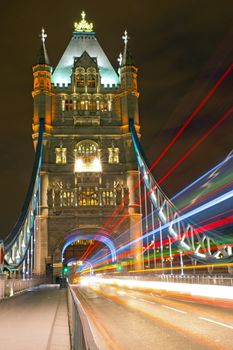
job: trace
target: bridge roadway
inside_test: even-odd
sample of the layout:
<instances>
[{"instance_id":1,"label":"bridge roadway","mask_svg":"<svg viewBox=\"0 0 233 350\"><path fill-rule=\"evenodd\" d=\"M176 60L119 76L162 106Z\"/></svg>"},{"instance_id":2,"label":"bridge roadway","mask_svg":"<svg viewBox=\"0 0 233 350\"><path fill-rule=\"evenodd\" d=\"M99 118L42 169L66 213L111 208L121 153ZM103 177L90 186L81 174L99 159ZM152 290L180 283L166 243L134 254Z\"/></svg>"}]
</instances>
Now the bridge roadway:
<instances>
[{"instance_id":1,"label":"bridge roadway","mask_svg":"<svg viewBox=\"0 0 233 350\"><path fill-rule=\"evenodd\" d=\"M177 349L182 350L233 350L233 303L226 305L207 304L197 300L187 299L183 296L174 294L170 295L137 291L129 289L124 289L112 286L82 286L73 285L72 287L86 312L100 348L102 350L158 350L162 349L171 350Z\"/></svg>"},{"instance_id":2,"label":"bridge roadway","mask_svg":"<svg viewBox=\"0 0 233 350\"><path fill-rule=\"evenodd\" d=\"M41 286L14 296L8 299L2 300L0 302L0 350L70 350L70 341L68 323L68 318L66 294L66 290L51 286Z\"/></svg>"}]
</instances>

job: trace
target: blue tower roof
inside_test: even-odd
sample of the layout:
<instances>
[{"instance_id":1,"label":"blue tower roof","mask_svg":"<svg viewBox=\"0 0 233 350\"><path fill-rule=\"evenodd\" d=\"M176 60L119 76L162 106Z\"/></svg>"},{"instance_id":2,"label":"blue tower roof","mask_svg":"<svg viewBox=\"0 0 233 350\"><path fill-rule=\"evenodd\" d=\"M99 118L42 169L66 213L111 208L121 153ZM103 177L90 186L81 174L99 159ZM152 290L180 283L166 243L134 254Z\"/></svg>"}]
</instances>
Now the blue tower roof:
<instances>
[{"instance_id":1,"label":"blue tower roof","mask_svg":"<svg viewBox=\"0 0 233 350\"><path fill-rule=\"evenodd\" d=\"M85 51L92 57L97 58L97 63L100 73L101 79L101 83L105 85L109 84L111 85L115 85L119 84L119 78L117 74L97 40L93 31L93 24L88 24L85 20L85 14L83 11L82 16L83 20L79 23L75 23L75 30L71 39L65 51L52 75L52 82L56 85L69 84L71 81L72 68L74 63L74 57L80 57Z\"/></svg>"}]
</instances>

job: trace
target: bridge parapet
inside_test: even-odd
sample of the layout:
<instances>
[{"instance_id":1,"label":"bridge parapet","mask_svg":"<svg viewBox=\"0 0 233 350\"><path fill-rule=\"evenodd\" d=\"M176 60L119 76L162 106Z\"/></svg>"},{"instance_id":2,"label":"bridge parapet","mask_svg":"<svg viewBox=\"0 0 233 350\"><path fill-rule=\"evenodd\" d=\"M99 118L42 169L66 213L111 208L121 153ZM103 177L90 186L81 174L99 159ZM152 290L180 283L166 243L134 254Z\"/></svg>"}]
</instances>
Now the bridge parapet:
<instances>
[{"instance_id":1,"label":"bridge parapet","mask_svg":"<svg viewBox=\"0 0 233 350\"><path fill-rule=\"evenodd\" d=\"M39 277L27 279L9 279L5 278L0 279L0 300L4 298L10 297L14 295L27 289L35 287L45 282L45 277Z\"/></svg>"},{"instance_id":2,"label":"bridge parapet","mask_svg":"<svg viewBox=\"0 0 233 350\"><path fill-rule=\"evenodd\" d=\"M98 350L99 348L97 344L85 312L81 304L71 286L69 284L68 289L68 300L69 314L69 318L71 337L71 343L72 349L77 350Z\"/></svg>"}]
</instances>

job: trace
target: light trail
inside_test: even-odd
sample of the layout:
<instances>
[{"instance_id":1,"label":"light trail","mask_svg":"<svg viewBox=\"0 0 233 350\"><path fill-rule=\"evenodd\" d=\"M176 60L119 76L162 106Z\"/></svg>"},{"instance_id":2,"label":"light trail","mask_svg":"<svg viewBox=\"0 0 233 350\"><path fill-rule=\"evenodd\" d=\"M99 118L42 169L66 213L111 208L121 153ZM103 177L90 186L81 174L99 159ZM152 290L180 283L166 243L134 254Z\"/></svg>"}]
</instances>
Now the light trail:
<instances>
[{"instance_id":1,"label":"light trail","mask_svg":"<svg viewBox=\"0 0 233 350\"><path fill-rule=\"evenodd\" d=\"M190 294L193 296L198 296L214 298L220 299L233 300L232 287L230 286L207 285L193 284L182 283L166 282L159 282L152 279L146 281L142 280L114 278L92 277L86 277L81 281L81 285L87 286L98 285L110 285L117 286L123 288L132 288L137 290L152 291L163 290L171 292L180 292L186 294Z\"/></svg>"},{"instance_id":2,"label":"light trail","mask_svg":"<svg viewBox=\"0 0 233 350\"><path fill-rule=\"evenodd\" d=\"M92 257L95 259L92 259L93 263L98 260L98 262L100 258L103 262L104 260L108 261L107 258L109 255L110 254L106 253L99 257ZM142 232L143 237L145 236L143 235L149 231L147 230L155 229L156 226L152 225ZM208 219L209 220L210 220L217 217L221 215L223 215L232 211L232 209L231 209L224 212L213 217ZM168 240L166 239L164 239L162 243L164 247L164 245L168 244ZM125 246L121 243L120 245L116 246L116 249L121 248L119 247ZM151 213L147 216L149 217L154 214L155 211ZM160 246L160 242L154 245L156 246ZM171 243L173 243L175 240L176 239L171 239ZM147 247L146 246L146 250L143 251L142 254L149 248ZM131 242L129 239L125 244L129 242ZM214 191L213 190L210 194L211 196L212 192L216 192ZM144 222L146 218L143 218L143 220ZM154 233L149 233L149 235L152 234ZM127 233L127 231L124 233L123 234ZM151 246L151 242L150 245L148 246ZM223 220L222 223L224 223ZM153 247L154 246L150 247L153 248ZM98 255L98 253L95 254ZM99 264L97 263L96 263L97 265ZM201 224L200 222L199 225ZM119 256L118 257L119 259Z\"/></svg>"},{"instance_id":3,"label":"light trail","mask_svg":"<svg viewBox=\"0 0 233 350\"><path fill-rule=\"evenodd\" d=\"M211 229L211 230L224 226L231 224L233 221L233 214L232 216L226 217L226 218L215 221L212 222L206 225L199 227L195 230L194 229L194 234L198 234L207 231ZM158 241L159 242L150 243L145 249L142 253L143 255L147 250L151 249L154 249L160 247L161 243ZM169 241L166 239L162 242L164 247L169 244ZM101 261L107 263L111 260L109 258L108 260L104 257L102 257ZM91 260L94 267L98 266L100 262L99 260L96 264L95 264L93 260ZM145 258L144 262L153 261L146 258ZM209 248L212 250L216 249L216 246ZM164 258L166 258L170 256L171 255L164 255ZM171 239L171 243L175 242L175 239ZM118 256L118 258L122 258L124 256L120 255L122 256ZM204 249L201 249L200 252L204 252ZM173 257L177 255L178 254L172 254ZM129 250L126 254L130 254ZM185 255L191 254L193 253L188 253ZM157 258L158 261L161 258Z\"/></svg>"},{"instance_id":4,"label":"light trail","mask_svg":"<svg viewBox=\"0 0 233 350\"><path fill-rule=\"evenodd\" d=\"M232 211L233 209L231 209L219 214L218 214L213 217L207 218L209 219L202 221L204 222L197 223L195 224L200 225L207 220L209 221L221 215L224 215ZM208 193L208 196L210 196L217 192L226 186L232 183L233 182L228 182L230 183L225 184L219 188L213 191ZM146 228L147 229L143 231L142 234L143 235L149 231L150 230L158 226L154 224ZM148 220L156 211L156 210L154 211L147 215L149 216L143 218L143 221ZM205 199L208 197L204 196L200 198L199 198L198 202L203 200L205 197ZM93 263L100 257L95 258L95 255L92 259ZM178 211L180 213L185 209L188 207L184 207ZM168 243L168 240L163 240L163 245ZM106 253L101 256L102 258L108 255L108 253ZM120 245L116 246L116 249L123 245L122 242ZM125 244L131 241L129 240L125 242ZM191 206L197 203L197 202L194 203L190 205ZM127 233L127 231L125 231L122 235ZM172 239L171 239L172 242L176 240ZM156 245L160 245L160 241L159 243ZM144 250L143 254L145 252ZM98 254L98 253L99 252L95 253Z\"/></svg>"},{"instance_id":5,"label":"light trail","mask_svg":"<svg viewBox=\"0 0 233 350\"><path fill-rule=\"evenodd\" d=\"M190 155L201 143L205 141L208 136L226 120L233 112L233 107L231 107L203 136L195 143L193 145L170 169L157 183L157 184L146 193L146 195L141 198L136 204L139 205L161 184L167 177L171 175L182 162L190 156ZM121 218L109 228L110 233L111 232L122 222L123 222L124 218L128 217L128 215L125 215ZM84 254L81 259L83 260L90 255L90 253L94 250L94 246L90 247L90 245L87 250Z\"/></svg>"},{"instance_id":6,"label":"light trail","mask_svg":"<svg viewBox=\"0 0 233 350\"><path fill-rule=\"evenodd\" d=\"M187 127L205 105L210 98L215 92L221 84L231 72L233 68L233 64L232 63L219 79L214 86L200 103L173 138L168 145L160 155L154 162L150 168L149 173L158 163L165 155L181 135ZM129 195L127 195L123 200L121 204L117 207L104 224L100 230L97 234L97 235L102 233L102 230L104 230L108 224L112 221L113 217L121 210L124 205L125 202L129 199ZM89 246L86 252L85 257L85 258L90 255L94 248ZM133 192L138 188L143 179L142 179L133 187ZM111 227L108 231L112 231ZM104 232L105 236L106 232Z\"/></svg>"},{"instance_id":7,"label":"light trail","mask_svg":"<svg viewBox=\"0 0 233 350\"><path fill-rule=\"evenodd\" d=\"M231 185L232 183L233 185L233 180L229 182L214 190L208 193L202 197L199 198L195 201L191 203L179 210L179 212L182 211L180 212L184 211L189 208L199 203L200 202L201 202L214 194Z\"/></svg>"},{"instance_id":8,"label":"light trail","mask_svg":"<svg viewBox=\"0 0 233 350\"><path fill-rule=\"evenodd\" d=\"M209 209L233 197L233 190L231 190L223 195L206 203L199 207L194 209L189 212L184 214L165 224L160 228L160 227L155 229L144 235L124 245L117 249L116 250L116 254L120 253L123 250L130 247L130 245L131 245L140 241L153 234L159 233L160 229L164 230L168 228L171 224L173 225L180 222L193 216ZM98 260L98 262L104 261L104 257L103 259Z\"/></svg>"},{"instance_id":9,"label":"light trail","mask_svg":"<svg viewBox=\"0 0 233 350\"><path fill-rule=\"evenodd\" d=\"M194 205L195 204L196 206L196 204L204 199L205 199L211 195L212 195L217 192L221 190L229 185L233 183L233 181L232 181L228 183L215 190L212 191L206 195L200 198L195 202L185 207L180 210L179 209L179 213L180 213L184 210ZM121 219L117 222L116 222L114 226L118 224L118 223L123 221L124 218L119 218ZM154 213L151 213L147 216L149 217ZM141 233L143 234L146 232L144 231ZM147 229L148 230L149 228L150 230L152 226ZM147 218L142 219L144 220Z\"/></svg>"},{"instance_id":10,"label":"light trail","mask_svg":"<svg viewBox=\"0 0 233 350\"><path fill-rule=\"evenodd\" d=\"M202 101L189 117L181 128L170 142L164 150L160 155L154 162L149 170L150 171L155 167L173 145L176 141L181 135L187 127L200 111L204 106L212 95L214 94L217 89L226 78L229 75L233 69L233 65L232 63L220 78Z\"/></svg>"},{"instance_id":11,"label":"light trail","mask_svg":"<svg viewBox=\"0 0 233 350\"><path fill-rule=\"evenodd\" d=\"M188 157L201 143L205 141L208 136L218 127L233 113L233 107L231 107L206 133L195 143L194 143L188 151L173 165L170 169L157 183L151 190L147 192L146 197L154 191L168 176L170 176L183 161L188 158ZM145 199L145 196L142 198Z\"/></svg>"},{"instance_id":12,"label":"light trail","mask_svg":"<svg viewBox=\"0 0 233 350\"><path fill-rule=\"evenodd\" d=\"M176 195L171 198L171 202L172 201L178 197L182 194L184 193L196 184L202 180L210 174L214 172L215 170L219 170L227 161L233 158L233 154L230 154L224 160L220 162L208 171L202 175L194 181L189 185L179 192ZM230 152L232 153L232 151Z\"/></svg>"}]
</instances>

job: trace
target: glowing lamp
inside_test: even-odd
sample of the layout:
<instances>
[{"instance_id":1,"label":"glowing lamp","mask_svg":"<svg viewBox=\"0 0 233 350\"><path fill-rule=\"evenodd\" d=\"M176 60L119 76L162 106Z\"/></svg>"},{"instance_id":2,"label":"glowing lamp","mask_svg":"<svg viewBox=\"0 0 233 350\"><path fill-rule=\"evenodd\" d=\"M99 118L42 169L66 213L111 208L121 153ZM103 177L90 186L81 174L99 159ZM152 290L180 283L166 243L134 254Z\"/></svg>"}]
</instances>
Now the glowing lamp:
<instances>
[{"instance_id":1,"label":"glowing lamp","mask_svg":"<svg viewBox=\"0 0 233 350\"><path fill-rule=\"evenodd\" d=\"M102 170L102 168L101 163L99 158L95 157L90 161L86 162L81 158L77 158L75 161L74 170L75 173L86 172L101 172Z\"/></svg>"}]
</instances>

